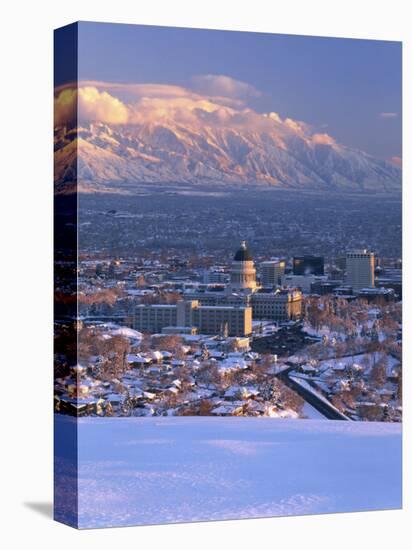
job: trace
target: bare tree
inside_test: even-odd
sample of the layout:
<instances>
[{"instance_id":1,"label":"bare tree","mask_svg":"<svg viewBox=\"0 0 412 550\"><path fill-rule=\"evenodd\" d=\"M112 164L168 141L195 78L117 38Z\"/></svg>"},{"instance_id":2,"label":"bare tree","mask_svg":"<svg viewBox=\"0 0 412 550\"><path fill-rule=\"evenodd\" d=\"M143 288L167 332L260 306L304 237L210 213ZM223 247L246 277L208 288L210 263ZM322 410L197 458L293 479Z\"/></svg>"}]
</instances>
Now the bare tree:
<instances>
[{"instance_id":1,"label":"bare tree","mask_svg":"<svg viewBox=\"0 0 412 550\"><path fill-rule=\"evenodd\" d=\"M381 387L385 385L387 378L387 367L388 361L386 355L382 355L372 368L370 375L370 379L373 384L377 387Z\"/></svg>"}]
</instances>

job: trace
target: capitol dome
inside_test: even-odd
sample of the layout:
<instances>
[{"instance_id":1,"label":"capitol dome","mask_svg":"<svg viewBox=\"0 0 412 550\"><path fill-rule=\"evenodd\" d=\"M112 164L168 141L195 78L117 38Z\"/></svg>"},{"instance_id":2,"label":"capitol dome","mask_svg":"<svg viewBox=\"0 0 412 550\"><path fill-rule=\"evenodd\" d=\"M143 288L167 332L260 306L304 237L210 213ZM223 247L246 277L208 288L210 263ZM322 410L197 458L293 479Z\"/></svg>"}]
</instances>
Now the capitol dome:
<instances>
[{"instance_id":1,"label":"capitol dome","mask_svg":"<svg viewBox=\"0 0 412 550\"><path fill-rule=\"evenodd\" d=\"M246 241L242 241L240 247L237 251L234 257L234 261L253 261L252 257L247 247Z\"/></svg>"},{"instance_id":2,"label":"capitol dome","mask_svg":"<svg viewBox=\"0 0 412 550\"><path fill-rule=\"evenodd\" d=\"M245 241L242 241L240 247L235 254L230 271L230 279L232 291L254 291L256 288L256 272L253 260Z\"/></svg>"}]
</instances>

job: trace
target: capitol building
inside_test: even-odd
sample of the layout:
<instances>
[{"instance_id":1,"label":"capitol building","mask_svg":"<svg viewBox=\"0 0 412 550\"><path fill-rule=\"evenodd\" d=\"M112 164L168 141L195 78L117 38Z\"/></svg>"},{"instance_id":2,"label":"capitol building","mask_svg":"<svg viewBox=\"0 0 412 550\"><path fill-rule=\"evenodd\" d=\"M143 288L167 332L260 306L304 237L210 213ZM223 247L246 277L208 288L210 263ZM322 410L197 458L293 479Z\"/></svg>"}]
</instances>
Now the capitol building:
<instances>
[{"instance_id":1,"label":"capitol building","mask_svg":"<svg viewBox=\"0 0 412 550\"><path fill-rule=\"evenodd\" d=\"M282 287L281 280L285 265L284 261L273 261L263 262L261 267L262 275L262 284L258 284L254 261L245 241L242 241L240 247L236 252L230 266L228 283L200 285L196 290L185 292L184 298L197 300L203 305L225 305L251 307L253 319L267 320L277 322L295 321L301 319L302 313L302 292L296 289Z\"/></svg>"},{"instance_id":2,"label":"capitol building","mask_svg":"<svg viewBox=\"0 0 412 550\"><path fill-rule=\"evenodd\" d=\"M264 276L262 282L269 282L269 286L258 284L255 265L246 242L242 241L240 247L235 254L229 270L229 280L225 282L198 285L195 289L184 292L181 300L176 304L139 304L134 309L134 328L143 332L186 333L220 334L224 332L229 336L250 336L252 332L252 320L266 320L278 323L299 320L302 314L302 294L300 290L281 287L280 283L282 266L277 262L264 262L263 269Z\"/></svg>"},{"instance_id":3,"label":"capitol building","mask_svg":"<svg viewBox=\"0 0 412 550\"><path fill-rule=\"evenodd\" d=\"M256 290L257 286L256 279L256 271L252 257L248 249L245 241L242 241L239 249L236 253L233 259L230 271L230 289L234 292L248 290L252 292Z\"/></svg>"}]
</instances>

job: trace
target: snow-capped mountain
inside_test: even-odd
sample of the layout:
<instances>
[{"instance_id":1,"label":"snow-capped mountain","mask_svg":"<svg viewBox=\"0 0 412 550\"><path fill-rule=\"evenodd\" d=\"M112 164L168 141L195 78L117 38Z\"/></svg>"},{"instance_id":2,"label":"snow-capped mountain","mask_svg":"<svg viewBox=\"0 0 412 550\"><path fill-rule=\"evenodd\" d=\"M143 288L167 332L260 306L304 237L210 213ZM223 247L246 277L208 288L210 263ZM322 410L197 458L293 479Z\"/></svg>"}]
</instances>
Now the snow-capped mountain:
<instances>
[{"instance_id":1,"label":"snow-capped mountain","mask_svg":"<svg viewBox=\"0 0 412 550\"><path fill-rule=\"evenodd\" d=\"M253 113L253 120L248 124L244 113L241 121L236 121L236 114L230 113L230 120L225 121L225 109L222 109L216 122L216 114L199 110L195 119L184 122L170 118L132 124L84 123L80 128L67 130L67 126L57 127L55 133L55 170L58 189L64 189L77 172L80 189L94 191L105 188L120 189L143 183L204 184L230 184L242 186L249 184L304 190L372 192L398 192L401 188L401 169L390 162L375 158L368 154L339 144L327 134L313 134L305 124L287 119L283 120L275 113L264 115Z\"/></svg>"}]
</instances>

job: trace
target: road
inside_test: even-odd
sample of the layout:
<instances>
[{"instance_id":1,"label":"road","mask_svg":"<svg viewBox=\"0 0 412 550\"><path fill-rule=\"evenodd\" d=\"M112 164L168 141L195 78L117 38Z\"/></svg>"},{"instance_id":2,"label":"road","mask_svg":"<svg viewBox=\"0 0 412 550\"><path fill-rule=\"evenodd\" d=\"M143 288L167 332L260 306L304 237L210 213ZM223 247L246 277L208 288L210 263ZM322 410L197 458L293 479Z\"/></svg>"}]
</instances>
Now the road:
<instances>
[{"instance_id":1,"label":"road","mask_svg":"<svg viewBox=\"0 0 412 550\"><path fill-rule=\"evenodd\" d=\"M303 398L307 402L327 418L333 420L348 420L348 417L338 411L331 405L327 403L289 377L289 373L295 369L297 365L293 365L282 371L277 375L281 380L285 384Z\"/></svg>"}]
</instances>

